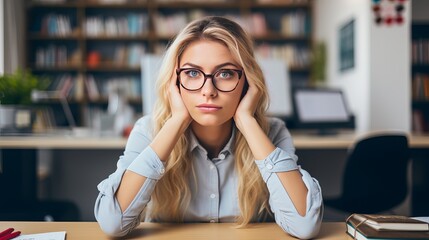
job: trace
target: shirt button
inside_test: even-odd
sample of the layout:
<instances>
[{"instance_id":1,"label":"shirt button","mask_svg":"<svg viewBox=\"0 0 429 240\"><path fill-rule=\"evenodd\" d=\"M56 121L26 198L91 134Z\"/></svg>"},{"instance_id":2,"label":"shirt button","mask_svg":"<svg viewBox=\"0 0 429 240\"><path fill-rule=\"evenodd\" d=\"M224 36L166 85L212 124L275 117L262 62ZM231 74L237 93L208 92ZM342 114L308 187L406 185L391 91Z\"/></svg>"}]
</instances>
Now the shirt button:
<instances>
[{"instance_id":1,"label":"shirt button","mask_svg":"<svg viewBox=\"0 0 429 240\"><path fill-rule=\"evenodd\" d=\"M269 170L273 169L273 165L269 164L266 165L267 169L271 169Z\"/></svg>"},{"instance_id":2,"label":"shirt button","mask_svg":"<svg viewBox=\"0 0 429 240\"><path fill-rule=\"evenodd\" d=\"M210 223L215 223L216 221L212 219L211 221L210 219Z\"/></svg>"},{"instance_id":3,"label":"shirt button","mask_svg":"<svg viewBox=\"0 0 429 240\"><path fill-rule=\"evenodd\" d=\"M219 159L224 160L226 156L225 157L225 153L224 155L223 153L219 155Z\"/></svg>"},{"instance_id":4,"label":"shirt button","mask_svg":"<svg viewBox=\"0 0 429 240\"><path fill-rule=\"evenodd\" d=\"M217 196L215 194L211 194L210 197L211 198L213 199Z\"/></svg>"},{"instance_id":5,"label":"shirt button","mask_svg":"<svg viewBox=\"0 0 429 240\"><path fill-rule=\"evenodd\" d=\"M160 174L164 174L165 173L165 169L163 168L161 169L160 170Z\"/></svg>"}]
</instances>

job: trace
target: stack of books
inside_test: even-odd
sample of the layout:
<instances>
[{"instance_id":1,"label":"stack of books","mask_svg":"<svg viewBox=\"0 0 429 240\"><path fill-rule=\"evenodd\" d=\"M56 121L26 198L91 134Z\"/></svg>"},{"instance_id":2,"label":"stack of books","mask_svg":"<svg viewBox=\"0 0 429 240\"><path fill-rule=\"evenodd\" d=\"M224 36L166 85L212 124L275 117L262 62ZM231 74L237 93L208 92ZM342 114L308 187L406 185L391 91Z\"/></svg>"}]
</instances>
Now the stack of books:
<instances>
[{"instance_id":1,"label":"stack of books","mask_svg":"<svg viewBox=\"0 0 429 240\"><path fill-rule=\"evenodd\" d=\"M387 240L410 239L429 239L429 223L403 216L393 215L358 214L352 214L346 221L347 228L346 232L354 239L361 240Z\"/></svg>"}]
</instances>

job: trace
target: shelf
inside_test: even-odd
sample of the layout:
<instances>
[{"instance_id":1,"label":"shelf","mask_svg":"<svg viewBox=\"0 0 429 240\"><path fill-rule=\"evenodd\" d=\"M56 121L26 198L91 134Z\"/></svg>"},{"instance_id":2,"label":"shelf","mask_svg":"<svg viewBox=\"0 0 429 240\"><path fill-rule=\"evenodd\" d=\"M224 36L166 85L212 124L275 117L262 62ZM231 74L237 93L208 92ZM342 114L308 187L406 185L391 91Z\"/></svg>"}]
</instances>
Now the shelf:
<instances>
[{"instance_id":1,"label":"shelf","mask_svg":"<svg viewBox=\"0 0 429 240\"><path fill-rule=\"evenodd\" d=\"M104 8L119 9L141 9L148 8L149 6L149 4L144 2L138 3L140 2L115 3L106 3L88 2L83 2L81 6L87 8L95 8L100 9Z\"/></svg>"},{"instance_id":2,"label":"shelf","mask_svg":"<svg viewBox=\"0 0 429 240\"><path fill-rule=\"evenodd\" d=\"M149 40L149 35L147 34L145 35L134 36L132 35L114 36L89 36L83 37L88 41L145 41Z\"/></svg>"},{"instance_id":3,"label":"shelf","mask_svg":"<svg viewBox=\"0 0 429 240\"><path fill-rule=\"evenodd\" d=\"M127 97L127 102L134 105L138 105L142 104L142 98L140 97L129 97L128 99ZM99 99L95 100L91 100L87 103L94 104L107 104L108 102L108 98L106 97L100 97Z\"/></svg>"},{"instance_id":4,"label":"shelf","mask_svg":"<svg viewBox=\"0 0 429 240\"><path fill-rule=\"evenodd\" d=\"M78 66L55 66L51 67L31 67L32 71L39 72L57 72L74 71L78 71L82 70L82 67Z\"/></svg>"},{"instance_id":5,"label":"shelf","mask_svg":"<svg viewBox=\"0 0 429 240\"><path fill-rule=\"evenodd\" d=\"M414 74L417 73L429 73L429 65L419 64L413 64L412 66L412 70Z\"/></svg>"},{"instance_id":6,"label":"shelf","mask_svg":"<svg viewBox=\"0 0 429 240\"><path fill-rule=\"evenodd\" d=\"M127 66L108 65L106 64L107 65L102 65L95 67L93 67L87 66L86 69L87 72L121 72L134 73L138 73L141 71L140 66L133 67Z\"/></svg>"},{"instance_id":7,"label":"shelf","mask_svg":"<svg viewBox=\"0 0 429 240\"><path fill-rule=\"evenodd\" d=\"M127 66L127 53L135 43L143 49L144 54L154 53L173 39L175 35L159 35L156 27L159 19L161 25L165 22L170 23L176 14L182 14L187 20L192 14L192 10L201 10L210 15L228 13L232 14L248 24L247 20L261 14L265 16L266 34L252 36L256 46L266 44L272 50L287 48L292 54L287 56L292 85L296 83L303 86L308 84L308 77L310 70L308 63L300 61L311 50L312 44L312 20L312 0L304 2L296 2L276 0L271 3L261 3L257 0L192 1L186 0L169 1L147 0L124 1L123 3L101 3L96 0L67 0L55 3L36 2L32 0L27 0L26 5L27 10L26 31L26 67L36 74L49 76L62 84L65 75L71 75L74 80L80 80L78 89L71 97L80 96L79 100L68 100L74 105L73 114L78 126L85 126L93 108L99 110L105 109L108 100L105 96L95 100L89 99L89 90L98 89L99 94L94 94L90 96L104 96L106 87L111 85L131 86L130 91L127 96L137 96L141 94L137 89L141 87L141 70L140 65ZM121 24L131 24L127 13L136 13L147 21L142 28L137 24L138 31L131 31L139 35L105 35L100 26L106 26L106 18L113 18L114 22L109 20L109 32ZM39 29L47 29L44 23L50 13L55 13L70 22L71 32L67 24L67 36L48 36ZM58 55L68 60L66 66L38 67L34 62L51 62L51 55L56 57ZM292 32L299 35L286 35L279 30L286 20L295 23L299 31ZM92 67L87 65L88 59L92 52L98 52L100 57L96 66ZM127 100L133 107L141 110L142 97L132 97ZM103 35L87 35L86 26L91 27L90 32ZM95 20L94 25L88 26L87 22L92 16ZM62 23L61 17L54 17L56 24ZM67 48L66 58L63 57L63 48ZM293 13L304 13L292 19ZM166 32L172 33L170 24ZM59 104L59 102L51 101L50 104ZM158 13L162 14L162 18L157 18ZM302 67L293 67L301 64L306 65ZM181 26L177 31L183 30ZM124 19L124 23L118 21Z\"/></svg>"},{"instance_id":8,"label":"shelf","mask_svg":"<svg viewBox=\"0 0 429 240\"><path fill-rule=\"evenodd\" d=\"M428 46L427 40L429 40L429 22L425 22L417 23L413 22L411 28L411 69L412 73L411 86L411 93L412 97L411 101L412 121L413 125L412 126L413 131L427 134L429 127L429 100L426 89L428 83L429 69L429 64L427 64L428 53L425 50ZM419 40L424 39L424 42Z\"/></svg>"},{"instance_id":9,"label":"shelf","mask_svg":"<svg viewBox=\"0 0 429 240\"><path fill-rule=\"evenodd\" d=\"M425 100L424 99L420 100L413 100L412 103L413 108L424 108L422 107L428 108L429 106L429 99Z\"/></svg>"},{"instance_id":10,"label":"shelf","mask_svg":"<svg viewBox=\"0 0 429 240\"><path fill-rule=\"evenodd\" d=\"M280 2L262 3L254 2L249 5L249 7L254 8L296 8L309 8L312 6L308 3L293 2L289 2L285 1L287 2Z\"/></svg>"},{"instance_id":11,"label":"shelf","mask_svg":"<svg viewBox=\"0 0 429 240\"><path fill-rule=\"evenodd\" d=\"M240 4L239 2L230 1L228 2L203 2L205 1L198 2L176 1L175 2L171 2L163 3L157 2L153 3L154 8L182 9L195 8L203 8L230 9L239 9L241 5Z\"/></svg>"},{"instance_id":12,"label":"shelf","mask_svg":"<svg viewBox=\"0 0 429 240\"><path fill-rule=\"evenodd\" d=\"M53 35L55 36L44 35L36 33L30 33L28 37L29 40L39 40L41 41L46 40L63 41L69 40L71 41L78 40L82 37L78 35L77 35L59 36Z\"/></svg>"},{"instance_id":13,"label":"shelf","mask_svg":"<svg viewBox=\"0 0 429 240\"><path fill-rule=\"evenodd\" d=\"M57 3L55 2L49 3L51 2L42 2L32 1L30 0L28 4L27 3L27 8L47 8L51 7L58 8L76 8L82 6L82 5L80 2L76 1L75 2L71 1L66 1Z\"/></svg>"},{"instance_id":14,"label":"shelf","mask_svg":"<svg viewBox=\"0 0 429 240\"><path fill-rule=\"evenodd\" d=\"M289 69L290 72L293 73L309 73L310 69L310 67L299 67L291 66Z\"/></svg>"},{"instance_id":15,"label":"shelf","mask_svg":"<svg viewBox=\"0 0 429 240\"><path fill-rule=\"evenodd\" d=\"M266 33L268 34L260 35L254 35L252 36L255 41L311 41L310 37L306 36L290 36L279 33Z\"/></svg>"}]
</instances>

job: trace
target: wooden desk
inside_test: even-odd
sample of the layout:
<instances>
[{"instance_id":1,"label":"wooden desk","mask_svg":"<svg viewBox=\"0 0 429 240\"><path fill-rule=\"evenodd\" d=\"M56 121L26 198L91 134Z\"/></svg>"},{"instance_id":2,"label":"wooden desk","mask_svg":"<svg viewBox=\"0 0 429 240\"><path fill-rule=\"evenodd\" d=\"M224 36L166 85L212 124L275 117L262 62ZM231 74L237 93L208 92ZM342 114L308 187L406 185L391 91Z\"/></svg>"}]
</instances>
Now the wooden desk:
<instances>
[{"instance_id":1,"label":"wooden desk","mask_svg":"<svg viewBox=\"0 0 429 240\"><path fill-rule=\"evenodd\" d=\"M31 159L36 159L38 149L61 149L80 150L84 149L93 150L102 150L106 149L119 150L124 149L127 140L125 138L99 137L74 137L66 134L61 136L57 134L48 136L41 135L37 136L0 136L0 150L4 148L3 155L5 170L7 167L5 164L15 164L15 167L9 166L11 178L15 178L14 182L31 182L35 184L37 179L35 173L29 173L28 169L35 168L37 163ZM413 160L412 176L413 180L412 193L412 215L428 215L429 213L429 181L429 135L409 135L409 143ZM297 132L292 132L293 141L297 150L311 150L322 151L343 150L352 146L364 134L345 133L341 133L337 135L321 136ZM2 185L0 180L0 188L7 189L12 194L19 195L25 199L35 198L37 194L35 185L12 186L9 184ZM23 176L22 171L26 171L25 177L27 181L18 180ZM16 161L22 160L18 167L16 167ZM28 191L21 191L24 187ZM9 163L5 159L10 159Z\"/></svg>"},{"instance_id":2,"label":"wooden desk","mask_svg":"<svg viewBox=\"0 0 429 240\"><path fill-rule=\"evenodd\" d=\"M124 149L126 144L127 139L123 138L107 137L86 137L60 136L56 135L46 136L40 135L42 136L0 136L0 148L9 149ZM352 146L361 135L349 133L335 135L321 136L308 134L296 133L292 132L294 144L297 149L346 149ZM409 143L411 148L429 148L429 135L409 135Z\"/></svg>"},{"instance_id":3,"label":"wooden desk","mask_svg":"<svg viewBox=\"0 0 429 240\"><path fill-rule=\"evenodd\" d=\"M245 240L276 239L296 239L283 232L280 227L273 223L250 224L248 228L242 229L238 229L234 228L235 224L223 223L209 224L211 223L189 224L169 224L147 223L142 223L139 227L132 232L126 239L142 239L149 240L154 239L158 240L203 239L230 239L237 240L241 239ZM0 230L12 227L22 232L22 234L30 234L61 231L66 231L66 240L98 239L96 240L110 239L101 230L96 222L0 222ZM353 239L345 233L345 223L322 223L322 228L317 239L342 240L346 240Z\"/></svg>"}]
</instances>

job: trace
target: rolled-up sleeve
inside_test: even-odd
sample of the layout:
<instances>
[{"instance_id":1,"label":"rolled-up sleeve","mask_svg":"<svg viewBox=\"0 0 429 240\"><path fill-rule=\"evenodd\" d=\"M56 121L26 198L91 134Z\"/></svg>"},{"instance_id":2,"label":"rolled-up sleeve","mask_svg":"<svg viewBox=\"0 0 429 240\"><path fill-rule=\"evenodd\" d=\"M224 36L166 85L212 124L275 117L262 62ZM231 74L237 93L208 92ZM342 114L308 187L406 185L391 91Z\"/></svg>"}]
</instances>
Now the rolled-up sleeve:
<instances>
[{"instance_id":1,"label":"rolled-up sleeve","mask_svg":"<svg viewBox=\"0 0 429 240\"><path fill-rule=\"evenodd\" d=\"M297 159L290 134L284 125L280 123L276 123L270 133L270 137L277 148L265 159L255 161L268 188L270 195L269 203L277 224L286 232L296 237L303 239L307 239L315 237L319 232L322 220L323 212L322 195L320 186L317 180L311 177L309 173L301 168L297 163ZM281 172L292 171L293 170L299 170L302 176L303 181L308 190L306 201L306 213L302 217L298 212L276 173Z\"/></svg>"},{"instance_id":2,"label":"rolled-up sleeve","mask_svg":"<svg viewBox=\"0 0 429 240\"><path fill-rule=\"evenodd\" d=\"M142 213L150 199L152 193L157 181L161 178L165 170L163 163L149 145L151 141L150 122L149 117L145 117L137 121L130 135L123 155L118 159L116 171L98 185L99 194L96 200L94 210L95 216L102 230L107 234L113 236L123 236L139 225L142 218ZM123 213L117 200L115 194L120 184L123 175L126 170L130 170L147 178L136 196L127 209Z\"/></svg>"}]
</instances>

